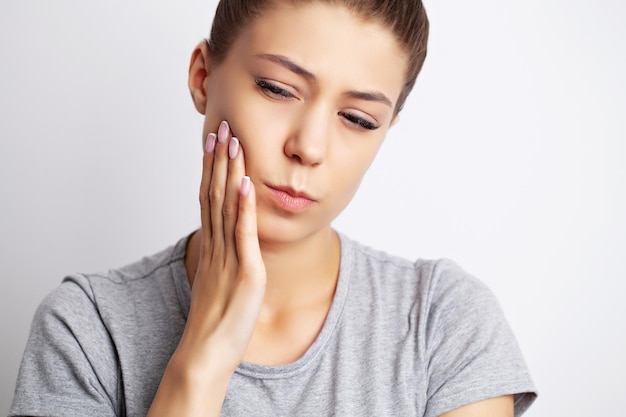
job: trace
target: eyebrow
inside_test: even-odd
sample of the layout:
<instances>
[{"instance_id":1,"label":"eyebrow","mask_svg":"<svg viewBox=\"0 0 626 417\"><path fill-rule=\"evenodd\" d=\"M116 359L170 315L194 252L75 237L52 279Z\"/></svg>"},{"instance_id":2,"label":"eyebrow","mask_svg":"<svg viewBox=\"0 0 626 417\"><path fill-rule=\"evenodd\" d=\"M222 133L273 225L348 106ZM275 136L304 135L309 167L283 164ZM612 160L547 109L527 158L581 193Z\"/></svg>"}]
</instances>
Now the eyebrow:
<instances>
[{"instance_id":1,"label":"eyebrow","mask_svg":"<svg viewBox=\"0 0 626 417\"><path fill-rule=\"evenodd\" d=\"M287 58L281 55L269 54L258 54L257 57L271 61L281 65L291 71L297 74L302 76L308 80L315 81L316 79L315 75L298 65L293 62Z\"/></svg>"},{"instance_id":2,"label":"eyebrow","mask_svg":"<svg viewBox=\"0 0 626 417\"><path fill-rule=\"evenodd\" d=\"M374 101L381 102L391 107L392 107L391 101L388 97L381 93L377 92L369 92L353 91L349 91L344 94L350 97L363 100L370 101Z\"/></svg>"},{"instance_id":3,"label":"eyebrow","mask_svg":"<svg viewBox=\"0 0 626 417\"><path fill-rule=\"evenodd\" d=\"M292 72L305 78L309 81L315 81L317 80L314 74L293 62L285 56L273 54L257 54L256 57L263 59L279 64ZM382 93L373 91L362 91L350 90L345 93L346 96L367 101L373 101L380 102L392 107L392 102L387 96Z\"/></svg>"}]
</instances>

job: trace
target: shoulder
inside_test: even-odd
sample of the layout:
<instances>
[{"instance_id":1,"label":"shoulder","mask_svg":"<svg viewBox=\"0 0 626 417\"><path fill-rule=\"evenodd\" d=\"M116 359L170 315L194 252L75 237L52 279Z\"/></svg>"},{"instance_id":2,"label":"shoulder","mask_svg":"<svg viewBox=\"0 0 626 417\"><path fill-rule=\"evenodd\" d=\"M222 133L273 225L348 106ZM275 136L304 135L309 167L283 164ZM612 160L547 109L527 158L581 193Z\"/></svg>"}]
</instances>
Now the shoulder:
<instances>
[{"instance_id":1,"label":"shoulder","mask_svg":"<svg viewBox=\"0 0 626 417\"><path fill-rule=\"evenodd\" d=\"M425 378L426 417L438 416L448 411L476 401L505 395L514 394L516 415L520 415L534 400L535 390L517 342L494 293L481 281L449 259L411 261L362 245L342 236L342 243L350 272L351 304L358 313L355 320L365 316L371 333L375 323L381 323L384 330L381 337L395 341L390 346L398 344L414 346L413 361L420 374L416 379Z\"/></svg>"},{"instance_id":2,"label":"shoulder","mask_svg":"<svg viewBox=\"0 0 626 417\"><path fill-rule=\"evenodd\" d=\"M140 398L151 398L146 394L153 391L184 325L185 302L180 299L186 293L182 287L186 278L183 261L186 238L172 247L127 266L101 274L75 274L68 277L42 301L35 314L21 366L12 410L19 415L67 415L67 394L71 395L75 410L85 410L87 415L110 415L112 410L120 410L125 395ZM121 386L123 368L125 381L133 386L133 392L125 392Z\"/></svg>"},{"instance_id":3,"label":"shoulder","mask_svg":"<svg viewBox=\"0 0 626 417\"><path fill-rule=\"evenodd\" d=\"M342 248L342 261L347 265L342 265L342 269L361 280L373 281L390 289L394 288L411 297L420 301L423 306L430 308L434 304L449 303L454 304L459 298L472 297L479 301L486 300L495 301L493 294L485 284L464 270L452 260L443 258L435 260L421 259L411 260L390 254L359 243L341 234Z\"/></svg>"},{"instance_id":4,"label":"shoulder","mask_svg":"<svg viewBox=\"0 0 626 417\"><path fill-rule=\"evenodd\" d=\"M185 237L175 244L159 252L119 268L112 269L104 273L74 274L66 276L59 287L50 294L43 305L64 305L66 300L71 300L76 303L77 297L90 302L99 310L119 309L121 311L127 310L132 304L142 300L149 300L159 293L170 293L178 297L183 293L186 282L186 273L184 269L184 258L187 239Z\"/></svg>"},{"instance_id":5,"label":"shoulder","mask_svg":"<svg viewBox=\"0 0 626 417\"><path fill-rule=\"evenodd\" d=\"M85 320L91 320L95 317L102 319L102 310L116 309L121 312L127 310L135 300L154 296L155 292L167 291L176 293L185 292L177 289L184 280L183 276L173 277L175 275L182 275L183 271L184 246L180 248L184 240L154 255L145 257L138 261L117 269L110 270L106 273L72 274L65 277L59 286L52 290L43 300L37 308L34 318L34 324L45 324L51 321L79 324Z\"/></svg>"},{"instance_id":6,"label":"shoulder","mask_svg":"<svg viewBox=\"0 0 626 417\"><path fill-rule=\"evenodd\" d=\"M173 281L171 276L177 274L170 269L178 267L178 275L182 272L186 238L176 244L151 256L145 257L138 261L117 269L112 269L106 273L74 274L66 276L60 285L48 294L40 304L35 314L34 324L43 324L51 322L61 322L67 325L77 325L84 324L85 328L93 327L94 319L101 322L103 318L101 309L116 303L124 310L129 307L130 298L142 297L141 293L145 291L159 291L160 286L158 281Z\"/></svg>"},{"instance_id":7,"label":"shoulder","mask_svg":"<svg viewBox=\"0 0 626 417\"><path fill-rule=\"evenodd\" d=\"M183 238L174 245L152 255L144 257L137 261L116 269L112 269L105 273L96 273L84 275L91 285L99 284L105 282L114 285L129 285L144 280L157 279L162 275L170 274L172 266L178 264L182 265L184 261L187 238ZM72 276L65 279L72 280Z\"/></svg>"},{"instance_id":8,"label":"shoulder","mask_svg":"<svg viewBox=\"0 0 626 417\"><path fill-rule=\"evenodd\" d=\"M390 317L406 318L415 324L416 335L420 340L420 345L427 349L440 337L446 337L448 333L463 323L470 323L467 327L478 326L486 327L505 322L498 301L491 290L481 281L468 273L453 261L449 259L428 260L424 259L410 260L387 253L358 243L342 235L342 263L341 272L344 280L349 282L350 297L357 305L376 305Z\"/></svg>"}]
</instances>

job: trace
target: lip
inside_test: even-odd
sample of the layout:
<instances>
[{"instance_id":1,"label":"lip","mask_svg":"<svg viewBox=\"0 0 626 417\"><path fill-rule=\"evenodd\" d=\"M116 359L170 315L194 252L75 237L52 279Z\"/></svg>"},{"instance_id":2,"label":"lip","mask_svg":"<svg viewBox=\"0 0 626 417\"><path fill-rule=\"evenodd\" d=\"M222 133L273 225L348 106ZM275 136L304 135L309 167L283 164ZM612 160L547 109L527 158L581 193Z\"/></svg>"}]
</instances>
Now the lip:
<instances>
[{"instance_id":1,"label":"lip","mask_svg":"<svg viewBox=\"0 0 626 417\"><path fill-rule=\"evenodd\" d=\"M269 193L277 204L284 210L296 213L305 210L314 204L317 201L304 192L297 191L290 187L272 186L266 184Z\"/></svg>"}]
</instances>

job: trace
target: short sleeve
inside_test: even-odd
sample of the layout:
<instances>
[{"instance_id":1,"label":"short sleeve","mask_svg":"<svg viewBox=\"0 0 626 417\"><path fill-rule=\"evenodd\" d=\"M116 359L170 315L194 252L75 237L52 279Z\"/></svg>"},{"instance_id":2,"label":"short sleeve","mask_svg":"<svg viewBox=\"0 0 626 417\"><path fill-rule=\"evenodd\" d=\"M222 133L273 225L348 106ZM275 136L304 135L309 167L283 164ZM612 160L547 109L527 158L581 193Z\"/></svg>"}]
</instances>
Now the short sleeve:
<instances>
[{"instance_id":1,"label":"short sleeve","mask_svg":"<svg viewBox=\"0 0 626 417\"><path fill-rule=\"evenodd\" d=\"M113 416L121 414L118 408L120 392L117 361L114 347L110 337L99 316L88 281L85 277L78 276L65 279L61 285L46 297L39 307L34 317L30 334L20 368L13 402L10 412L10 416L44 415L49 416Z\"/></svg>"},{"instance_id":2,"label":"short sleeve","mask_svg":"<svg viewBox=\"0 0 626 417\"><path fill-rule=\"evenodd\" d=\"M426 349L428 372L428 400L425 417L434 417L468 404L485 399L514 394L516 416L522 415L536 397L535 389L517 342L493 293L481 282L468 274L450 260L438 261L432 272L430 283L426 335Z\"/></svg>"}]
</instances>

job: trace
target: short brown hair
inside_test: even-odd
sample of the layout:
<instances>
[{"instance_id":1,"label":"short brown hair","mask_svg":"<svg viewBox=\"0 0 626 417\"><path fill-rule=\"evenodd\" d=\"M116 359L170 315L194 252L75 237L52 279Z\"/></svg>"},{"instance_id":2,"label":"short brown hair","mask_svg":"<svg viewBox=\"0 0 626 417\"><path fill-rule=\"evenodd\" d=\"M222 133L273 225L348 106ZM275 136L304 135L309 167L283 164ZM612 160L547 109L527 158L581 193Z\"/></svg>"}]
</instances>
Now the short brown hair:
<instances>
[{"instance_id":1,"label":"short brown hair","mask_svg":"<svg viewBox=\"0 0 626 417\"><path fill-rule=\"evenodd\" d=\"M392 31L407 55L408 61L406 80L397 102L394 115L401 110L408 95L412 89L426 57L429 28L429 22L421 0L284 0L296 5L309 3L315 1L324 2L345 7L364 19L377 21ZM214 60L218 63L222 61L243 29L250 24L256 18L276 5L280 0L220 0L217 7L208 43Z\"/></svg>"}]
</instances>

